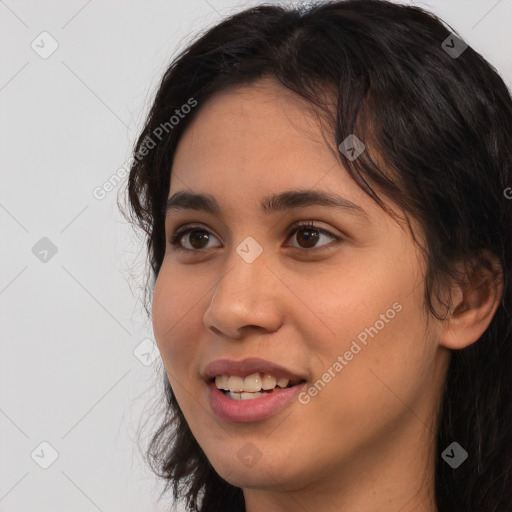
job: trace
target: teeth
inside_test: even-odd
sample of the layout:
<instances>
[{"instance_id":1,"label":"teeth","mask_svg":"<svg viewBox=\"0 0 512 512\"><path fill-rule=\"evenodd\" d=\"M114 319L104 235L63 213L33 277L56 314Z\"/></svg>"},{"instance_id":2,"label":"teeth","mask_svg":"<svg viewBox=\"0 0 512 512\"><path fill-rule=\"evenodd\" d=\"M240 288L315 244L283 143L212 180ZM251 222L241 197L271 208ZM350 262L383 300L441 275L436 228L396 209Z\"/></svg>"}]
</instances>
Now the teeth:
<instances>
[{"instance_id":1,"label":"teeth","mask_svg":"<svg viewBox=\"0 0 512 512\"><path fill-rule=\"evenodd\" d=\"M236 376L230 376L228 382L228 389L234 392L242 392L244 389L244 380L242 377Z\"/></svg>"},{"instance_id":2,"label":"teeth","mask_svg":"<svg viewBox=\"0 0 512 512\"><path fill-rule=\"evenodd\" d=\"M284 388L288 386L290 382L288 378L277 378L272 375L267 373L263 374L255 373L244 378L237 376L220 375L215 378L215 382L218 389L229 391L228 395L235 399L243 399L252 398L265 395L259 392L262 390L267 391L271 391L277 386ZM242 392L242 398L230 395L240 395ZM251 395L243 398L248 392Z\"/></svg>"},{"instance_id":3,"label":"teeth","mask_svg":"<svg viewBox=\"0 0 512 512\"><path fill-rule=\"evenodd\" d=\"M285 378L282 378L277 381L277 385L282 388L285 388L289 383L289 379Z\"/></svg>"},{"instance_id":4,"label":"teeth","mask_svg":"<svg viewBox=\"0 0 512 512\"><path fill-rule=\"evenodd\" d=\"M259 392L261 389L261 381L259 373L255 373L246 377L243 382L243 390L247 392Z\"/></svg>"},{"instance_id":5,"label":"teeth","mask_svg":"<svg viewBox=\"0 0 512 512\"><path fill-rule=\"evenodd\" d=\"M239 393L233 392L228 392L227 395L229 397L236 400L248 400L261 397L266 395L266 393L258 392L243 392Z\"/></svg>"},{"instance_id":6,"label":"teeth","mask_svg":"<svg viewBox=\"0 0 512 512\"><path fill-rule=\"evenodd\" d=\"M217 376L215 380L216 384L219 389L225 390L229 390L228 383L229 377L225 375L221 376Z\"/></svg>"},{"instance_id":7,"label":"teeth","mask_svg":"<svg viewBox=\"0 0 512 512\"><path fill-rule=\"evenodd\" d=\"M275 388L277 383L277 381L275 377L269 374L265 374L263 377L262 382L262 389L266 390L270 390Z\"/></svg>"}]
</instances>

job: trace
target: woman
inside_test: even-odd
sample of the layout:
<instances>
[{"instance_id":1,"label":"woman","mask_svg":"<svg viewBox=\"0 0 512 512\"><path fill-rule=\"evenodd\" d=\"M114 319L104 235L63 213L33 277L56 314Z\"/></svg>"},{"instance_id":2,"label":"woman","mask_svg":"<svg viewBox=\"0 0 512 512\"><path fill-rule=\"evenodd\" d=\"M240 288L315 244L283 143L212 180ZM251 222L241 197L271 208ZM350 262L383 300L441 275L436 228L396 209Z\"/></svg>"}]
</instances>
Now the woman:
<instances>
[{"instance_id":1,"label":"woman","mask_svg":"<svg viewBox=\"0 0 512 512\"><path fill-rule=\"evenodd\" d=\"M376 0L348 0L295 8L265 6L244 10L210 29L175 59L165 74L136 147L128 185L131 211L147 236L153 291L152 322L165 369L166 414L148 449L148 460L191 510L210 511L473 511L512 511L511 311L512 205L505 190L512 185L512 101L505 84L490 65L432 15L420 9Z\"/></svg>"}]
</instances>

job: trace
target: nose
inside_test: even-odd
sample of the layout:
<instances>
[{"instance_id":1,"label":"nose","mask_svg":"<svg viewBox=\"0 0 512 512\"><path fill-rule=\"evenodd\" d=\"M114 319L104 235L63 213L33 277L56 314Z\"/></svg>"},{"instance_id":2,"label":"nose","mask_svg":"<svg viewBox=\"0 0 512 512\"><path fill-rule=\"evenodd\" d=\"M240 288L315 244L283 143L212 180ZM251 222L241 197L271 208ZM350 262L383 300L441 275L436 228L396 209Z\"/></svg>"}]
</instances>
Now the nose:
<instances>
[{"instance_id":1,"label":"nose","mask_svg":"<svg viewBox=\"0 0 512 512\"><path fill-rule=\"evenodd\" d=\"M243 258L237 251L233 250L225 265L222 275L213 288L213 293L210 303L203 316L204 325L217 335L233 339L239 339L243 337L245 332L251 329L272 332L278 330L281 324L284 288L275 274L267 264L264 251L252 262Z\"/></svg>"}]
</instances>

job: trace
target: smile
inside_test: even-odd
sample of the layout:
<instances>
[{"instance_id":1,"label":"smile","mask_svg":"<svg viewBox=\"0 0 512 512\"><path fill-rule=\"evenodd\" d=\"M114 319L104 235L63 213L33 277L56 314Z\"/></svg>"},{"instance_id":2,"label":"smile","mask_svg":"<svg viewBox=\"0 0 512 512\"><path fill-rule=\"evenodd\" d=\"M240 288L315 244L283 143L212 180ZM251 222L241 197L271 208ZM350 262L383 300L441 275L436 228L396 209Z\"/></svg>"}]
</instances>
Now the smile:
<instances>
[{"instance_id":1,"label":"smile","mask_svg":"<svg viewBox=\"0 0 512 512\"><path fill-rule=\"evenodd\" d=\"M222 420L229 422L252 422L265 420L279 413L294 401L296 401L297 396L306 385L305 381L292 385L290 382L287 387L283 387L277 386L270 390L266 390L253 392L249 391L244 391L238 392L219 389L214 381L208 383L208 394L210 405L216 416Z\"/></svg>"}]
</instances>

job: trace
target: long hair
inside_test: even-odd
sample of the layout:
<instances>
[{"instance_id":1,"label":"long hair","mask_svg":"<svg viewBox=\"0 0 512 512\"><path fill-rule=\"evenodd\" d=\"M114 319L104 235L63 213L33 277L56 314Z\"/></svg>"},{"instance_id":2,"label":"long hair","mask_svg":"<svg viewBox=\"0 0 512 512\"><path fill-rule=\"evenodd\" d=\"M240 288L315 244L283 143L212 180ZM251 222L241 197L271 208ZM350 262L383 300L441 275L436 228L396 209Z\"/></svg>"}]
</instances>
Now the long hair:
<instances>
[{"instance_id":1,"label":"long hair","mask_svg":"<svg viewBox=\"0 0 512 512\"><path fill-rule=\"evenodd\" d=\"M134 147L134 157L127 186L131 221L144 230L150 267L147 288L152 288L161 266L166 246L164 223L173 159L178 142L192 119L213 94L238 85L248 85L268 76L302 97L325 114L331 134L339 144L351 133L366 143L367 151L353 161L337 150L340 164L364 192L385 209L377 189L420 223L425 234L425 313L442 318L433 306L433 298L447 278L454 277L454 262L477 257L483 249L492 252L502 264L504 289L502 299L488 329L478 341L463 349L453 351L441 402L435 456L435 498L439 512L495 512L512 510L512 377L511 290L512 232L512 102L509 90L494 68L437 17L417 7L394 4L383 0L347 0L296 6L259 6L234 14L201 35L174 59L163 76L144 127ZM245 511L242 489L230 485L215 472L190 430L165 374L165 412L147 450L147 459L155 473L166 480L166 491L172 486L174 497L185 500L190 509L203 511ZM470 454L467 460L454 470L441 457L442 450L455 440ZM393 177L377 164L377 160L393 171ZM173 120L177 109L185 115Z\"/></svg>"}]
</instances>

